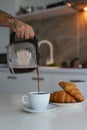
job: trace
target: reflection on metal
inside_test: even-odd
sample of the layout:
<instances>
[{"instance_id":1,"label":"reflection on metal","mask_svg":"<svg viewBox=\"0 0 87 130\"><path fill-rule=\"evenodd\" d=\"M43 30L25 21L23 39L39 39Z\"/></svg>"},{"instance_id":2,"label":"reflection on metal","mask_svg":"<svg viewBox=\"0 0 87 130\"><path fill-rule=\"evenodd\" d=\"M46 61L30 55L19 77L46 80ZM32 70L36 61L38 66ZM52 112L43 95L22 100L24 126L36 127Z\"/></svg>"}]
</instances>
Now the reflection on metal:
<instances>
[{"instance_id":1,"label":"reflection on metal","mask_svg":"<svg viewBox=\"0 0 87 130\"><path fill-rule=\"evenodd\" d=\"M49 45L50 49L50 56L49 60L47 60L46 64L48 65L54 63L53 52L53 47L51 42L47 40L41 40L38 44L39 48L42 44L46 44Z\"/></svg>"}]
</instances>

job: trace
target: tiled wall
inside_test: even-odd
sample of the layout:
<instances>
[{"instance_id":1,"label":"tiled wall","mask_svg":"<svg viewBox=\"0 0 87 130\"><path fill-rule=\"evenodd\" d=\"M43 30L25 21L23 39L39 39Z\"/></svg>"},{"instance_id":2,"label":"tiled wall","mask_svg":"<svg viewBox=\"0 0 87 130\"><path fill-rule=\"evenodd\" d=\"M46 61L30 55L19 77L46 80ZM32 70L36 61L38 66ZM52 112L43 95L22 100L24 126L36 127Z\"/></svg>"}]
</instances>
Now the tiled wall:
<instances>
[{"instance_id":1,"label":"tiled wall","mask_svg":"<svg viewBox=\"0 0 87 130\"><path fill-rule=\"evenodd\" d=\"M81 59L79 61L82 65L83 63L86 68L87 66L87 32L87 14L85 13L77 13L75 14L70 14L62 16L60 16L48 19L36 21L32 21L31 23L33 26L35 30L39 41L44 40L48 40L52 43L53 47L54 59L54 63L59 66L62 66L62 62L67 60L70 61L75 58L78 57ZM40 65L46 65L46 62L49 57L49 46L46 44L44 44L39 47L41 57L40 60Z\"/></svg>"}]
</instances>

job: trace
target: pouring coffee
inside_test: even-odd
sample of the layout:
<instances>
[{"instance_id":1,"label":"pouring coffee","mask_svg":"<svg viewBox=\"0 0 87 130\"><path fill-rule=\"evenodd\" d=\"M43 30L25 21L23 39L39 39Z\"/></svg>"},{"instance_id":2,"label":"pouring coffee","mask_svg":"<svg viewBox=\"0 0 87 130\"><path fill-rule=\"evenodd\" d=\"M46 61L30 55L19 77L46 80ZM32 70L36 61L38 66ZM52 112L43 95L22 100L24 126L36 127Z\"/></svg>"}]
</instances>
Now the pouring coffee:
<instances>
[{"instance_id":1,"label":"pouring coffee","mask_svg":"<svg viewBox=\"0 0 87 130\"><path fill-rule=\"evenodd\" d=\"M40 92L39 77L39 72L38 68L39 64L39 56L38 45L38 41L36 37L35 38L35 35L33 39L26 40L22 39L23 40L19 39L16 39L15 34L16 33L12 33L10 37L10 43L7 48L7 60L8 66L10 70L11 73L14 74L28 73L33 71L36 70L38 79L38 93Z\"/></svg>"},{"instance_id":2,"label":"pouring coffee","mask_svg":"<svg viewBox=\"0 0 87 130\"><path fill-rule=\"evenodd\" d=\"M12 33L10 37L10 43L7 48L7 62L11 73L14 74L27 73L31 72L36 69L38 68L39 62L39 58L38 45L38 41L36 37L34 35L34 38L32 39L27 40L23 39L17 39L15 35L15 33Z\"/></svg>"}]
</instances>

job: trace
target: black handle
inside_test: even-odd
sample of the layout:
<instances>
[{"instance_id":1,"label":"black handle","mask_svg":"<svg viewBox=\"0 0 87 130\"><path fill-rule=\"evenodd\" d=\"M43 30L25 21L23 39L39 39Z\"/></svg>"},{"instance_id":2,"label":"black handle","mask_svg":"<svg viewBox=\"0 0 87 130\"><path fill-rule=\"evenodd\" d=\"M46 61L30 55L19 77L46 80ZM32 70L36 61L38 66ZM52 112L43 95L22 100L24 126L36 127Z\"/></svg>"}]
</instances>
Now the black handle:
<instances>
[{"instance_id":1,"label":"black handle","mask_svg":"<svg viewBox=\"0 0 87 130\"><path fill-rule=\"evenodd\" d=\"M10 34L10 44L14 44L15 42L15 44L21 42L29 42L33 44L35 44L36 43L37 45L36 41L37 42L37 39L35 35L32 39L17 38L16 35L16 33L14 32Z\"/></svg>"},{"instance_id":2,"label":"black handle","mask_svg":"<svg viewBox=\"0 0 87 130\"><path fill-rule=\"evenodd\" d=\"M69 81L72 82L77 82L75 83L80 82L87 82L85 80L81 80L77 79L77 80L72 79L72 80Z\"/></svg>"},{"instance_id":3,"label":"black handle","mask_svg":"<svg viewBox=\"0 0 87 130\"><path fill-rule=\"evenodd\" d=\"M32 80L38 80L38 78L36 77L32 77ZM44 78L40 77L39 80L44 80Z\"/></svg>"}]
</instances>

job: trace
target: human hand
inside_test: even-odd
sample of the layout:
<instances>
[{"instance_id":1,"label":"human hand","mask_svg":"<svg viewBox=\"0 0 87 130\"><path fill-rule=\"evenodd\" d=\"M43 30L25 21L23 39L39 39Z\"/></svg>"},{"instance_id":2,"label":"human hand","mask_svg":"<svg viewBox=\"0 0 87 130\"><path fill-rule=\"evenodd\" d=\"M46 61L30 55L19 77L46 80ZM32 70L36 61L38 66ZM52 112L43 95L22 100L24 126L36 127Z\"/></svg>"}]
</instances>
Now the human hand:
<instances>
[{"instance_id":1,"label":"human hand","mask_svg":"<svg viewBox=\"0 0 87 130\"><path fill-rule=\"evenodd\" d=\"M33 38L35 34L33 29L32 26L29 25L15 18L14 22L11 23L11 27L12 29L16 34L17 38L31 39Z\"/></svg>"}]
</instances>

